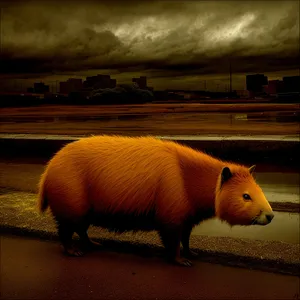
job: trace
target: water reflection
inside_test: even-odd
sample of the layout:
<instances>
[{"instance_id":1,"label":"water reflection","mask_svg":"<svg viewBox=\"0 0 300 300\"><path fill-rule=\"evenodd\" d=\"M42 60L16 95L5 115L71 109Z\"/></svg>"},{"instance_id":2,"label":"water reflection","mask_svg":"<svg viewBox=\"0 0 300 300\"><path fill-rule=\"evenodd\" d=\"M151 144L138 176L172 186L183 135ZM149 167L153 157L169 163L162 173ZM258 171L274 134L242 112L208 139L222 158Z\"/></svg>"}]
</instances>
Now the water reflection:
<instances>
[{"instance_id":1,"label":"water reflection","mask_svg":"<svg viewBox=\"0 0 300 300\"><path fill-rule=\"evenodd\" d=\"M144 113L107 113L103 114L90 112L92 113L88 115L62 115L58 116L44 115L24 115L20 116L16 115L9 116L3 116L0 123L9 123L48 122L63 122L67 121L76 122L100 121L117 120L125 120L136 121L141 119L167 120L182 121L190 123L207 122L224 122L228 123L235 122L261 122L294 123L300 122L300 112L290 111L285 111L283 112L272 112L238 113L213 113L209 112L205 113L197 113L199 112L192 113L180 112L176 113L168 112L169 113L161 112L162 113L157 112L152 114Z\"/></svg>"}]
</instances>

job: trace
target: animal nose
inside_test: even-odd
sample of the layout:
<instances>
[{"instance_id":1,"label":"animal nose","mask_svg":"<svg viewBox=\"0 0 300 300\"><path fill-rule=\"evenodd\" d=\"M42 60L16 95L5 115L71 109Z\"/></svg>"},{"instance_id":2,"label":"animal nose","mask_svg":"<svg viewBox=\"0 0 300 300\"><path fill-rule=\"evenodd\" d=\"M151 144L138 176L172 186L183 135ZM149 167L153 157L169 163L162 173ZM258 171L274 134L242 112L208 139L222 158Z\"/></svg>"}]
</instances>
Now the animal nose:
<instances>
[{"instance_id":1,"label":"animal nose","mask_svg":"<svg viewBox=\"0 0 300 300\"><path fill-rule=\"evenodd\" d=\"M272 213L268 213L267 212L266 217L269 223L271 222L274 217L274 214Z\"/></svg>"}]
</instances>

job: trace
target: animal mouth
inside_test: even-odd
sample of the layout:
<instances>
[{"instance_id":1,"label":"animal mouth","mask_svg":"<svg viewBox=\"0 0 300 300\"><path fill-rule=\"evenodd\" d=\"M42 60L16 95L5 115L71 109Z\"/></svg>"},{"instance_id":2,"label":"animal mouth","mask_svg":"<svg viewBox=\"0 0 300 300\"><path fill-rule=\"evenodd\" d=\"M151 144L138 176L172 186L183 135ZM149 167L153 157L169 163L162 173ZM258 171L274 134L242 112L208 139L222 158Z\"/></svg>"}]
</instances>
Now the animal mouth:
<instances>
[{"instance_id":1,"label":"animal mouth","mask_svg":"<svg viewBox=\"0 0 300 300\"><path fill-rule=\"evenodd\" d=\"M258 221L259 215L257 217L256 215L253 219L252 217L251 224L252 225L258 225Z\"/></svg>"},{"instance_id":2,"label":"animal mouth","mask_svg":"<svg viewBox=\"0 0 300 300\"><path fill-rule=\"evenodd\" d=\"M251 220L251 225L265 225L269 224L272 220L274 216L274 215L269 214L269 215L267 214L263 215L265 214L261 214L256 216Z\"/></svg>"}]
</instances>

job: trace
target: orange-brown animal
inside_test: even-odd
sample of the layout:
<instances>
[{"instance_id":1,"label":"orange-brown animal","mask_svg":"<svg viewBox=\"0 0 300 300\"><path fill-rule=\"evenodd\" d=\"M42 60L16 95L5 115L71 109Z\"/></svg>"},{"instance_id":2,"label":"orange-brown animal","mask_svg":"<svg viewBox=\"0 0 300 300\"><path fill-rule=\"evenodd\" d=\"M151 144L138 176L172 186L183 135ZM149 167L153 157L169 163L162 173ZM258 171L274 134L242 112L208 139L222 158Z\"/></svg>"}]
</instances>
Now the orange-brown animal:
<instances>
[{"instance_id":1,"label":"orange-brown animal","mask_svg":"<svg viewBox=\"0 0 300 300\"><path fill-rule=\"evenodd\" d=\"M152 137L95 136L80 139L65 146L51 159L40 181L39 204L42 212L49 206L57 222L60 240L67 254L78 256L85 250L97 244L88 239L87 231L90 224L118 232L143 230L144 231L157 230L166 249L169 259L181 265L191 266L190 258L194 255L189 248L189 239L193 227L202 221L216 216L232 225L250 225L254 224L265 225L271 222L274 216L272 210L261 189L255 181L252 175L255 166L248 168L244 166L219 160L204 153L171 141L165 141ZM78 234L84 247L78 250L71 244L74 231ZM180 256L180 242L183 247L183 257Z\"/></svg>"}]
</instances>

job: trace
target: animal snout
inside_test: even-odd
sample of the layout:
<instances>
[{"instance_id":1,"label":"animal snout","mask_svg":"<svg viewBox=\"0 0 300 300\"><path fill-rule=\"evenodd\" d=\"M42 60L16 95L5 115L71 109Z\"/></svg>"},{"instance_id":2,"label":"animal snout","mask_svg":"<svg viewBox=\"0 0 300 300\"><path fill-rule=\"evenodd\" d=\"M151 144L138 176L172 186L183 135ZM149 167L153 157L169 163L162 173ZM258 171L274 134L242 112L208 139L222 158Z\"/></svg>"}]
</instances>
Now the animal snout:
<instances>
[{"instance_id":1,"label":"animal snout","mask_svg":"<svg viewBox=\"0 0 300 300\"><path fill-rule=\"evenodd\" d=\"M262 211L259 217L257 217L256 221L255 219L255 224L260 225L266 225L270 223L274 217L274 213L269 211L268 212L264 211Z\"/></svg>"},{"instance_id":2,"label":"animal snout","mask_svg":"<svg viewBox=\"0 0 300 300\"><path fill-rule=\"evenodd\" d=\"M274 217L274 213L270 212L271 213L266 213L265 215L268 222L270 223Z\"/></svg>"},{"instance_id":3,"label":"animal snout","mask_svg":"<svg viewBox=\"0 0 300 300\"><path fill-rule=\"evenodd\" d=\"M265 215L268 222L271 223L272 219L273 221L274 215L272 212L268 212L270 213L266 213Z\"/></svg>"}]
</instances>

